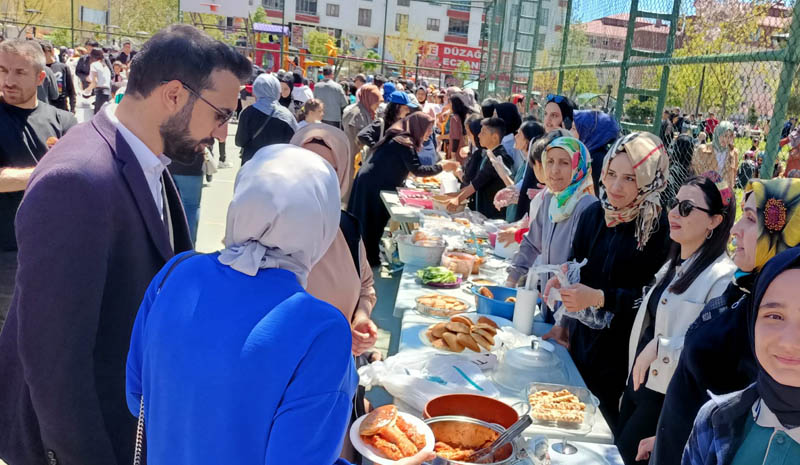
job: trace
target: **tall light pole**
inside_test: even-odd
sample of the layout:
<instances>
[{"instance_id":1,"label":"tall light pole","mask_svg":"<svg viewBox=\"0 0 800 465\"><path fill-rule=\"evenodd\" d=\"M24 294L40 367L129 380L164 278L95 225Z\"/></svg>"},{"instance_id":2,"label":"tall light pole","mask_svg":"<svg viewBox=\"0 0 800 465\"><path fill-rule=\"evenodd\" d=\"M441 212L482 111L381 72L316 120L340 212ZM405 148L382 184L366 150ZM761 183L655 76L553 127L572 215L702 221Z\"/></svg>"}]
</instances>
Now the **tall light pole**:
<instances>
[{"instance_id":1,"label":"tall light pole","mask_svg":"<svg viewBox=\"0 0 800 465\"><path fill-rule=\"evenodd\" d=\"M388 12L388 6L389 0L385 0L384 16L383 27L383 34L381 52L381 74L385 75L384 67L385 65L385 57L386 39L386 35Z\"/></svg>"},{"instance_id":2,"label":"tall light pole","mask_svg":"<svg viewBox=\"0 0 800 465\"><path fill-rule=\"evenodd\" d=\"M416 62L415 81L415 85L419 87L419 65L420 57L421 57L420 53L416 53Z\"/></svg>"}]
</instances>

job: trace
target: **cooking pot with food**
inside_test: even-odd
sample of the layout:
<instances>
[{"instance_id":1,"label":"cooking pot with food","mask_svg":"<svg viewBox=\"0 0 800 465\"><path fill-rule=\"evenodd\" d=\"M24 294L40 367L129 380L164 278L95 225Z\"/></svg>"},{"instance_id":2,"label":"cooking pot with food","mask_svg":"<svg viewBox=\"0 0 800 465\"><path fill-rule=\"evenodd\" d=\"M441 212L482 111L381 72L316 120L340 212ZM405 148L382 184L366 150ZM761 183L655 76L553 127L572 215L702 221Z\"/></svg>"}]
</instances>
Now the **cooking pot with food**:
<instances>
[{"instance_id":1,"label":"cooking pot with food","mask_svg":"<svg viewBox=\"0 0 800 465\"><path fill-rule=\"evenodd\" d=\"M441 416L424 420L433 432L436 443L434 448L437 458L430 463L434 465L471 465L470 462L462 461L474 452L491 444L506 429L499 425L468 417L460 416ZM518 439L502 447L495 455L494 461L488 463L492 465L535 465L524 446L524 440Z\"/></svg>"}]
</instances>

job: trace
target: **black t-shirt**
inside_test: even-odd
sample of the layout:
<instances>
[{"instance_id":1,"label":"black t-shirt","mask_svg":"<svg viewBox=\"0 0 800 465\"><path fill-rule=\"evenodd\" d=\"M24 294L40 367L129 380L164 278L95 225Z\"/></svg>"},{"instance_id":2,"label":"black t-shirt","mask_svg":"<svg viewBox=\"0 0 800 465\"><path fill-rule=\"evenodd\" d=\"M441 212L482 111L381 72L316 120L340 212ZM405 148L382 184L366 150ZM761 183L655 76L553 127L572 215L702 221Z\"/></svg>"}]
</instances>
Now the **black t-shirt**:
<instances>
[{"instance_id":1,"label":"black t-shirt","mask_svg":"<svg viewBox=\"0 0 800 465\"><path fill-rule=\"evenodd\" d=\"M61 138L77 121L74 115L39 101L36 109L24 109L7 104L0 99L0 139L0 168L12 167L17 168L30 168L35 166L48 150L46 142L49 137ZM25 191L0 193L0 250L16 250L16 243L14 232L14 218Z\"/></svg>"}]
</instances>

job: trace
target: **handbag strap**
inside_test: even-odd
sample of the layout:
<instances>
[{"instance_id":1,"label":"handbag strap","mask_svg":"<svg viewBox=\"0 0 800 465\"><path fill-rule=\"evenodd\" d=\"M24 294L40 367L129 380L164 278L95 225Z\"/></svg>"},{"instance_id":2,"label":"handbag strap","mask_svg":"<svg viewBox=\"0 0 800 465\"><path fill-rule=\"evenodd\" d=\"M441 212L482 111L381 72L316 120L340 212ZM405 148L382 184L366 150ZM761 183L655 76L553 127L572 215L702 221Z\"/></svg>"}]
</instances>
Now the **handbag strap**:
<instances>
[{"instance_id":1,"label":"handbag strap","mask_svg":"<svg viewBox=\"0 0 800 465\"><path fill-rule=\"evenodd\" d=\"M272 111L268 116L268 117L251 138L251 142L255 140L265 128L273 116L273 115L275 111L274 107Z\"/></svg>"},{"instance_id":2,"label":"handbag strap","mask_svg":"<svg viewBox=\"0 0 800 465\"><path fill-rule=\"evenodd\" d=\"M144 438L144 397L142 393L140 397L140 404L135 443L133 465L141 465L141 460ZM202 255L202 253L195 251L191 251L173 262L162 279L156 291L157 295L160 292L168 277L173 271L178 264L188 259L197 255Z\"/></svg>"}]
</instances>

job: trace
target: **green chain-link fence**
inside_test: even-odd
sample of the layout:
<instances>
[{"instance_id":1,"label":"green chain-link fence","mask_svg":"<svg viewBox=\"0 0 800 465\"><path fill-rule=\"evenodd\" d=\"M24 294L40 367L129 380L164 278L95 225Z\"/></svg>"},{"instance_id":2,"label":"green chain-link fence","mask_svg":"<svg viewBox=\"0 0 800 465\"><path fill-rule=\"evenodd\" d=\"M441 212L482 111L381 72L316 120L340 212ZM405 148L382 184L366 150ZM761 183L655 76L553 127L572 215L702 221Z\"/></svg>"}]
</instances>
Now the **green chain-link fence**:
<instances>
[{"instance_id":1,"label":"green chain-link fence","mask_svg":"<svg viewBox=\"0 0 800 465\"><path fill-rule=\"evenodd\" d=\"M581 108L595 108L613 113L626 130L646 130L663 136L674 128L662 122L663 110L681 114L683 131L695 138L702 126L698 124L713 112L715 119L731 121L736 127L736 143L740 154L750 150L753 138L758 138L757 151L765 153L760 175L770 177L777 157L781 156L779 143L785 120L800 113L800 78L796 77L800 54L800 2L756 0L495 0L487 6L484 39L482 95L504 99L513 93L523 93L542 102L547 94L563 94L575 100Z\"/></svg>"}]
</instances>

